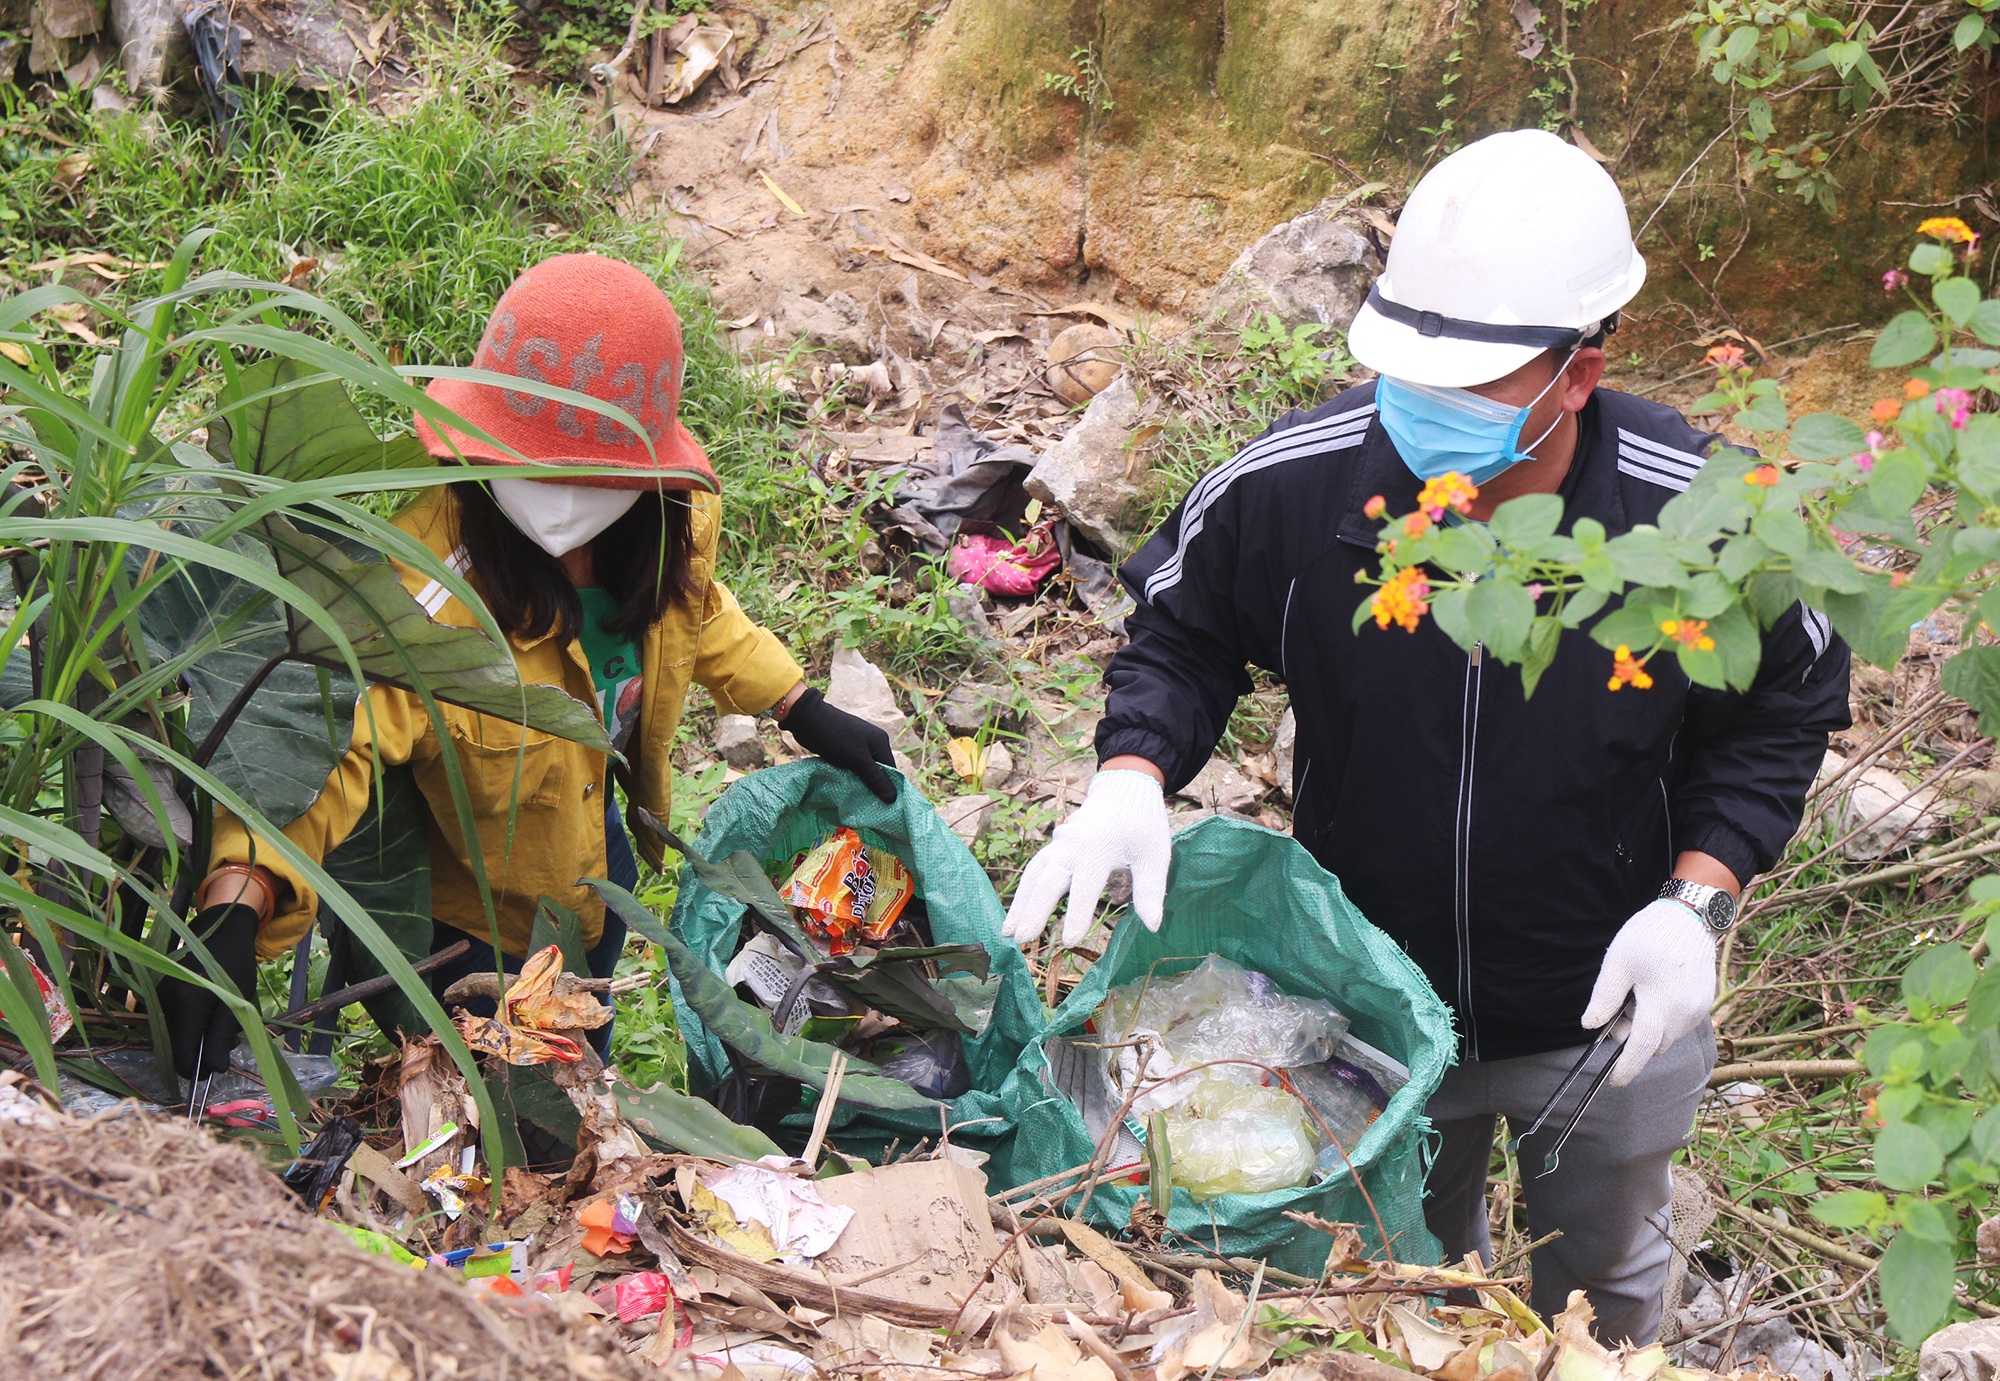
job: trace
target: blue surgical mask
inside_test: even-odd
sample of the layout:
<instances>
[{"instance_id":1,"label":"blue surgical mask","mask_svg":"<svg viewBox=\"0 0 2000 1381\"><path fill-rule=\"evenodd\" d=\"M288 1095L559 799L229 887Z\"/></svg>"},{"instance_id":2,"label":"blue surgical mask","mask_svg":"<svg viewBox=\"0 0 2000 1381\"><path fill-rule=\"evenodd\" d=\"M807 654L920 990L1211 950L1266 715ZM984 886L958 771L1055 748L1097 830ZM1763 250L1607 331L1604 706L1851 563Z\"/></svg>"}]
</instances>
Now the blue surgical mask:
<instances>
[{"instance_id":1,"label":"blue surgical mask","mask_svg":"<svg viewBox=\"0 0 2000 1381\"><path fill-rule=\"evenodd\" d=\"M1520 434L1532 410L1564 374L1560 368L1528 406L1517 407L1490 400L1468 390L1411 383L1384 376L1377 383L1376 402L1380 419L1407 467L1421 480L1435 479L1455 470L1478 486L1525 459L1559 425L1561 414L1536 440L1520 446Z\"/></svg>"}]
</instances>

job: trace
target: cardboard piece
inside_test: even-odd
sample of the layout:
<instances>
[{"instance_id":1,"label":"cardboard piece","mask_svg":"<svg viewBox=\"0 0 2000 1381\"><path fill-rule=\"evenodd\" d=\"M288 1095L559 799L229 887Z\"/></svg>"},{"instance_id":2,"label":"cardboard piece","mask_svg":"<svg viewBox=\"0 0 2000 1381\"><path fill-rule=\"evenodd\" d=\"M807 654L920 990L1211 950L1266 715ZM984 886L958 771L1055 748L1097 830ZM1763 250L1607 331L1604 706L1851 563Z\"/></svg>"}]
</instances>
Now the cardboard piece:
<instances>
[{"instance_id":1,"label":"cardboard piece","mask_svg":"<svg viewBox=\"0 0 2000 1381\"><path fill-rule=\"evenodd\" d=\"M816 1181L825 1203L854 1209L854 1217L817 1264L831 1283L919 1304L955 1309L980 1287L1000 1249L989 1218L984 1174L947 1159L894 1164Z\"/></svg>"}]
</instances>

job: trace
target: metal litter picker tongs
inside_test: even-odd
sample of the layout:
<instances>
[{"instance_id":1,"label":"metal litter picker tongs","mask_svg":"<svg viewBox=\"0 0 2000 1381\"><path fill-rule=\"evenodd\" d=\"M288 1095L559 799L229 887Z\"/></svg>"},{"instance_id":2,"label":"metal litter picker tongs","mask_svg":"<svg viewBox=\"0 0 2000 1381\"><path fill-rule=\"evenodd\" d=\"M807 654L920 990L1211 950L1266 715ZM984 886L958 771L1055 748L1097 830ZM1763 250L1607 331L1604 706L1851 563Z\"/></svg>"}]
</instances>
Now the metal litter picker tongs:
<instances>
[{"instance_id":1,"label":"metal litter picker tongs","mask_svg":"<svg viewBox=\"0 0 2000 1381\"><path fill-rule=\"evenodd\" d=\"M1629 993L1617 1014L1599 1031L1527 1128L1508 1142L1508 1152L1517 1154L1523 1142L1540 1131L1555 1114L1570 1090L1581 1080L1596 1058L1609 1046L1609 1051L1562 1127L1560 1133L1546 1154L1537 1178L1548 1176L1557 1169L1562 1148L1601 1089L1629 1042L1636 997Z\"/></svg>"}]
</instances>

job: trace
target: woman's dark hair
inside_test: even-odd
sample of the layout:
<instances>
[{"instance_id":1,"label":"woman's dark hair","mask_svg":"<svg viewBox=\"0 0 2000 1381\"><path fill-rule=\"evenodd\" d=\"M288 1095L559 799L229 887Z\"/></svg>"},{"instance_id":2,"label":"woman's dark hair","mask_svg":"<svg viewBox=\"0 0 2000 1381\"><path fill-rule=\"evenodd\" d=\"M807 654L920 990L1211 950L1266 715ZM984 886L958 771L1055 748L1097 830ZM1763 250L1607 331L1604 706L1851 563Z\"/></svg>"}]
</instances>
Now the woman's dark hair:
<instances>
[{"instance_id":1,"label":"woman's dark hair","mask_svg":"<svg viewBox=\"0 0 2000 1381\"><path fill-rule=\"evenodd\" d=\"M477 582L497 623L512 636L529 639L551 634L566 642L579 636L583 624L582 601L562 565L515 526L482 482L463 481L450 484L458 542L468 555L470 576ZM617 602L618 610L607 631L637 639L677 601L694 599L697 587L692 574L691 509L684 493L642 494L633 506L592 541L597 583Z\"/></svg>"}]
</instances>

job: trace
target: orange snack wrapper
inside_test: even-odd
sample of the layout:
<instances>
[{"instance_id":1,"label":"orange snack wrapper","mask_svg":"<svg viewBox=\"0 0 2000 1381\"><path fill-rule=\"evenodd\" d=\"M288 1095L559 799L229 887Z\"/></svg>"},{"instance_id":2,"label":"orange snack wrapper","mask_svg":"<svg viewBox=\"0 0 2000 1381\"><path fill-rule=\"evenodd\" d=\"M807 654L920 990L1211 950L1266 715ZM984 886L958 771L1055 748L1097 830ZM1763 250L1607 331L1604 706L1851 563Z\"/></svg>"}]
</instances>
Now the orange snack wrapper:
<instances>
[{"instance_id":1,"label":"orange snack wrapper","mask_svg":"<svg viewBox=\"0 0 2000 1381\"><path fill-rule=\"evenodd\" d=\"M834 831L805 854L781 890L781 897L797 911L810 934L830 942L834 955L852 952L856 934L878 941L887 935L916 891L913 877L902 861L886 851L869 847L854 830L843 827Z\"/></svg>"}]
</instances>

